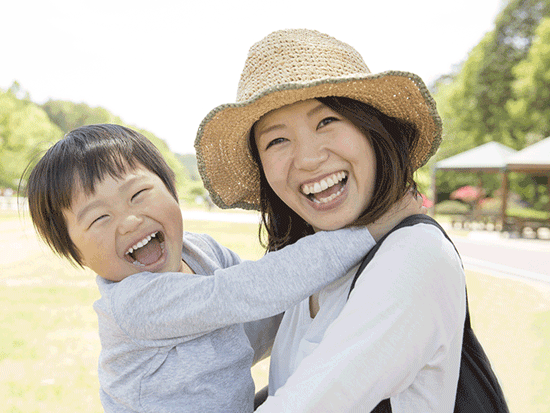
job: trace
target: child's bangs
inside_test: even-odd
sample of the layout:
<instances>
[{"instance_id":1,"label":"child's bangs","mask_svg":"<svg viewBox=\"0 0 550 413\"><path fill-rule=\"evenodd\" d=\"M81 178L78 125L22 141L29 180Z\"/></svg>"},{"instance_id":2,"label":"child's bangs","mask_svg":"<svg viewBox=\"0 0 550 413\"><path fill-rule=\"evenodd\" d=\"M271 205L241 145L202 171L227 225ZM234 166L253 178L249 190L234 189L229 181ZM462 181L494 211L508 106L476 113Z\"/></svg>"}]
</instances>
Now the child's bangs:
<instances>
[{"instance_id":1,"label":"child's bangs","mask_svg":"<svg viewBox=\"0 0 550 413\"><path fill-rule=\"evenodd\" d=\"M79 179L78 183L86 195L95 193L95 186L98 182L102 182L105 178L110 177L116 179L121 179L130 171L136 167L136 160L132 153L114 145L109 148L95 148L84 154L81 165L77 167L77 175Z\"/></svg>"}]
</instances>

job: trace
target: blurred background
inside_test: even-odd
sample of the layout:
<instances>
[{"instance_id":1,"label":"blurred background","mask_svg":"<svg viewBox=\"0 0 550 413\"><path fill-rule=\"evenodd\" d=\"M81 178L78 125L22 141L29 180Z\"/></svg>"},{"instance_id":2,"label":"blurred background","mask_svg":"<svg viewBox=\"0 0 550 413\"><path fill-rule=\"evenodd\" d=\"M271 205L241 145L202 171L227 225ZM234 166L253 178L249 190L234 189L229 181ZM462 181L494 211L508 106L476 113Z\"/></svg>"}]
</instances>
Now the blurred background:
<instances>
[{"instance_id":1,"label":"blurred background","mask_svg":"<svg viewBox=\"0 0 550 413\"><path fill-rule=\"evenodd\" d=\"M363 57L373 73L388 70L411 71L421 76L434 96L444 125L444 139L436 156L415 175L426 204L451 233L465 261L473 323L501 379L513 412L550 412L550 155L550 0L421 0L312 2L283 0L265 3L249 0L188 2L161 0L155 2L116 0L77 1L61 0L41 1L22 0L0 4L0 190L0 361L0 412L100 412L96 366L99 347L95 314L91 307L98 294L93 275L74 268L52 255L36 238L17 190L25 188L25 167L32 166L46 149L75 127L95 123L117 123L136 128L157 145L175 171L187 230L208 233L247 259L258 259L263 253L257 239L257 215L240 211L221 212L211 205L197 171L193 144L200 121L217 105L234 102L240 73L250 46L274 30L289 28L313 28L351 44ZM253 373L260 386L268 379L265 362Z\"/></svg>"}]
</instances>

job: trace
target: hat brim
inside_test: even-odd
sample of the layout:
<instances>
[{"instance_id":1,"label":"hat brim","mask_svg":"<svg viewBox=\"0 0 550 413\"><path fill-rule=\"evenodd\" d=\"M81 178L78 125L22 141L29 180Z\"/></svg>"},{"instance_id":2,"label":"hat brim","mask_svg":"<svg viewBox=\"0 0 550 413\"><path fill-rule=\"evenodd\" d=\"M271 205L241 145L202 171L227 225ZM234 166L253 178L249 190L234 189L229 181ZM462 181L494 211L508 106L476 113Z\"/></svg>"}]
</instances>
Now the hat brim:
<instances>
[{"instance_id":1,"label":"hat brim","mask_svg":"<svg viewBox=\"0 0 550 413\"><path fill-rule=\"evenodd\" d=\"M404 72L389 71L376 74L368 74L342 78L329 78L307 83L287 83L268 89L244 102L221 105L212 110L204 119L199 128L195 143L198 167L205 186L215 204L222 208L259 209L259 173L258 168L249 150L248 141L249 132L254 123L264 115L274 110L299 101L330 96L346 97L366 103L388 115L408 122L416 128L417 138L412 154L414 170L423 166L436 151L441 141L442 124L435 103L422 79L415 74Z\"/></svg>"}]
</instances>

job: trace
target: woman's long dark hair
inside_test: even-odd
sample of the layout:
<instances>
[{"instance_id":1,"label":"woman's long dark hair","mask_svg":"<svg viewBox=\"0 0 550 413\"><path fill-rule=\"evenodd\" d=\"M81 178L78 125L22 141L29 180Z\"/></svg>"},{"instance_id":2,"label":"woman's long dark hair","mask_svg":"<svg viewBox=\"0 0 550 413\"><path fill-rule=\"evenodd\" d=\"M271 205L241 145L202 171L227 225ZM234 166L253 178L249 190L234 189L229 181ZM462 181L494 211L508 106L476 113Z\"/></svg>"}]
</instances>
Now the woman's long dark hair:
<instances>
[{"instance_id":1,"label":"woman's long dark hair","mask_svg":"<svg viewBox=\"0 0 550 413\"><path fill-rule=\"evenodd\" d=\"M362 102L342 97L324 97L317 100L348 119L363 133L373 147L376 159L376 184L371 202L361 216L349 226L364 226L377 220L411 188L416 191L410 154L417 142L416 129L404 121L389 117L376 109ZM274 251L291 244L303 237L314 232L311 226L281 200L271 188L265 176L254 137L254 127L250 134L250 150L260 169L260 210L262 218L262 224L260 228L260 241L267 251ZM267 242L262 238L267 237Z\"/></svg>"}]
</instances>

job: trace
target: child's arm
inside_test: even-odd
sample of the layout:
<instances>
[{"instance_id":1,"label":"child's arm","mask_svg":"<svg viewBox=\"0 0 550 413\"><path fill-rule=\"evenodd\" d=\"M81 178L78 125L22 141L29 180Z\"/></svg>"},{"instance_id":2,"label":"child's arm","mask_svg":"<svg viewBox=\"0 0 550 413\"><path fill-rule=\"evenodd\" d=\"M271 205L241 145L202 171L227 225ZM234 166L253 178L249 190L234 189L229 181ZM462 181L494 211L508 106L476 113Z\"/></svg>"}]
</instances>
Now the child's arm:
<instances>
[{"instance_id":1,"label":"child's arm","mask_svg":"<svg viewBox=\"0 0 550 413\"><path fill-rule=\"evenodd\" d=\"M173 273L156 274L140 273L121 281L131 283L112 299L113 312L121 327L130 335L139 339L155 339L202 334L225 326L269 317L282 312L344 275L362 259L375 242L367 229L350 228L336 231L322 232L303 238L294 244L267 255L255 262L247 261L232 267L216 270L213 276ZM388 220L395 219L396 213L390 213ZM379 227L386 218L377 221Z\"/></svg>"},{"instance_id":2,"label":"child's arm","mask_svg":"<svg viewBox=\"0 0 550 413\"><path fill-rule=\"evenodd\" d=\"M122 280L111 302L113 313L121 328L136 339L159 339L201 334L230 325L266 318L281 313L345 274L376 244L367 229L344 229L336 231L316 233L278 251L269 253L257 261L245 261L238 265L215 271L213 276L178 273L165 273L161 274L139 273Z\"/></svg>"}]
</instances>

